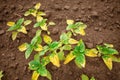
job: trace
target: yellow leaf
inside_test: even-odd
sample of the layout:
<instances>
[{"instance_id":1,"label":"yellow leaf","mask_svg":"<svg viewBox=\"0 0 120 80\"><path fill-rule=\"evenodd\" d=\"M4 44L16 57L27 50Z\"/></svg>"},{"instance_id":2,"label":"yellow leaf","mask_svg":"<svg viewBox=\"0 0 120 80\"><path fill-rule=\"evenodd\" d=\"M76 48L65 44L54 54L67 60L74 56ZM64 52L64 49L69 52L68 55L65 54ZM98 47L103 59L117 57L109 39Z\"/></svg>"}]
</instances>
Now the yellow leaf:
<instances>
[{"instance_id":1,"label":"yellow leaf","mask_svg":"<svg viewBox=\"0 0 120 80\"><path fill-rule=\"evenodd\" d=\"M12 40L15 40L17 37L18 32L12 32Z\"/></svg>"},{"instance_id":2,"label":"yellow leaf","mask_svg":"<svg viewBox=\"0 0 120 80\"><path fill-rule=\"evenodd\" d=\"M35 18L37 14L37 11L33 11L35 12L31 13Z\"/></svg>"},{"instance_id":3,"label":"yellow leaf","mask_svg":"<svg viewBox=\"0 0 120 80\"><path fill-rule=\"evenodd\" d=\"M7 25L11 27L12 26L14 26L15 22L7 22Z\"/></svg>"},{"instance_id":4,"label":"yellow leaf","mask_svg":"<svg viewBox=\"0 0 120 80\"><path fill-rule=\"evenodd\" d=\"M39 16L37 16L37 22L39 22L43 20L43 17Z\"/></svg>"},{"instance_id":5,"label":"yellow leaf","mask_svg":"<svg viewBox=\"0 0 120 80\"><path fill-rule=\"evenodd\" d=\"M110 70L112 70L112 58L110 57L105 57L107 56L103 57L102 57L104 62L109 69Z\"/></svg>"},{"instance_id":6,"label":"yellow leaf","mask_svg":"<svg viewBox=\"0 0 120 80\"><path fill-rule=\"evenodd\" d=\"M84 36L85 34L85 33L84 29L80 29L80 34Z\"/></svg>"},{"instance_id":7,"label":"yellow leaf","mask_svg":"<svg viewBox=\"0 0 120 80\"><path fill-rule=\"evenodd\" d=\"M78 42L78 41L72 38L70 38L69 41L70 44L77 44Z\"/></svg>"},{"instance_id":8,"label":"yellow leaf","mask_svg":"<svg viewBox=\"0 0 120 80\"><path fill-rule=\"evenodd\" d=\"M55 25L55 23L53 22L49 22L48 26L49 25Z\"/></svg>"},{"instance_id":9,"label":"yellow leaf","mask_svg":"<svg viewBox=\"0 0 120 80\"><path fill-rule=\"evenodd\" d=\"M51 37L47 35L43 35L43 38L44 42L48 44L52 42L52 38Z\"/></svg>"},{"instance_id":10,"label":"yellow leaf","mask_svg":"<svg viewBox=\"0 0 120 80\"><path fill-rule=\"evenodd\" d=\"M51 54L49 58L50 60L50 62L53 62L51 63L57 67L60 67L60 61L58 55L59 54Z\"/></svg>"},{"instance_id":11,"label":"yellow leaf","mask_svg":"<svg viewBox=\"0 0 120 80\"><path fill-rule=\"evenodd\" d=\"M40 8L41 4L42 3L37 3L34 8L37 10Z\"/></svg>"},{"instance_id":12,"label":"yellow leaf","mask_svg":"<svg viewBox=\"0 0 120 80\"><path fill-rule=\"evenodd\" d=\"M35 70L32 75L32 80L38 80L39 74L39 72L38 74Z\"/></svg>"},{"instance_id":13,"label":"yellow leaf","mask_svg":"<svg viewBox=\"0 0 120 80\"><path fill-rule=\"evenodd\" d=\"M74 20L67 20L67 24L70 25L68 24L73 24L74 22Z\"/></svg>"},{"instance_id":14,"label":"yellow leaf","mask_svg":"<svg viewBox=\"0 0 120 80\"><path fill-rule=\"evenodd\" d=\"M37 45L34 49L36 51L42 51L43 49L42 45L38 44Z\"/></svg>"},{"instance_id":15,"label":"yellow leaf","mask_svg":"<svg viewBox=\"0 0 120 80\"><path fill-rule=\"evenodd\" d=\"M45 26L41 26L41 29L47 31L47 24L43 25Z\"/></svg>"},{"instance_id":16,"label":"yellow leaf","mask_svg":"<svg viewBox=\"0 0 120 80\"><path fill-rule=\"evenodd\" d=\"M23 32L21 33L27 34L27 33L26 29L23 25L21 29L18 29L18 32Z\"/></svg>"},{"instance_id":17,"label":"yellow leaf","mask_svg":"<svg viewBox=\"0 0 120 80\"><path fill-rule=\"evenodd\" d=\"M97 56L98 52L96 49L89 49L91 50L87 50L85 55L91 57L97 57L98 55Z\"/></svg>"},{"instance_id":18,"label":"yellow leaf","mask_svg":"<svg viewBox=\"0 0 120 80\"><path fill-rule=\"evenodd\" d=\"M23 44L18 47L18 48L21 52L26 50L27 48L27 43L23 43Z\"/></svg>"},{"instance_id":19,"label":"yellow leaf","mask_svg":"<svg viewBox=\"0 0 120 80\"><path fill-rule=\"evenodd\" d=\"M75 55L73 55L72 50L66 57L64 63L65 64L69 63L69 62L75 58Z\"/></svg>"}]
</instances>

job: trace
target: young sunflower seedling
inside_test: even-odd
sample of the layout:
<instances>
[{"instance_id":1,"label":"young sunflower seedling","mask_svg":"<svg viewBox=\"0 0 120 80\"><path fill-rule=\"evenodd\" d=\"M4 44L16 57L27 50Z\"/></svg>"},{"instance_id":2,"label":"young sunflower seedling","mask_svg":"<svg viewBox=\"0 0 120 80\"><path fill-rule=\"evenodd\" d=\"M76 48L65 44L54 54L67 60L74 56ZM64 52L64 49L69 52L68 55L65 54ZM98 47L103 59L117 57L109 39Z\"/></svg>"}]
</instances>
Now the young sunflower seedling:
<instances>
[{"instance_id":1,"label":"young sunflower seedling","mask_svg":"<svg viewBox=\"0 0 120 80\"><path fill-rule=\"evenodd\" d=\"M78 22L74 23L74 20L67 20L67 23L68 25L66 29L67 30L73 31L71 32L76 36L78 34L85 36L83 35L85 35L85 31L84 31L87 27L87 25L82 22Z\"/></svg>"},{"instance_id":2,"label":"young sunflower seedling","mask_svg":"<svg viewBox=\"0 0 120 80\"><path fill-rule=\"evenodd\" d=\"M7 25L11 27L7 30L10 31L12 31L12 40L15 40L16 39L19 32L21 32L25 34L27 34L27 32L25 26L29 25L32 21L30 20L24 20L24 18L20 18L16 23L14 22L8 22Z\"/></svg>"}]
</instances>

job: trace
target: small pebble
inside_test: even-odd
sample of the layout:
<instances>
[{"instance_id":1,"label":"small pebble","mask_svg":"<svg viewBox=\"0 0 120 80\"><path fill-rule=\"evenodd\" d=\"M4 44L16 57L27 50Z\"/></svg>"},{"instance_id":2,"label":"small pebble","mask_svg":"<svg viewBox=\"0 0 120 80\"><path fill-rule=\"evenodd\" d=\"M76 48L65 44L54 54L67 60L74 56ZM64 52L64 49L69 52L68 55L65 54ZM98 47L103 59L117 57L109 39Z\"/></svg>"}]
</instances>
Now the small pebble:
<instances>
[{"instance_id":1,"label":"small pebble","mask_svg":"<svg viewBox=\"0 0 120 80\"><path fill-rule=\"evenodd\" d=\"M53 66L51 68L53 71L58 69L56 68L58 67Z\"/></svg>"},{"instance_id":2,"label":"small pebble","mask_svg":"<svg viewBox=\"0 0 120 80\"><path fill-rule=\"evenodd\" d=\"M78 11L78 7L76 6L74 6L73 9L74 11Z\"/></svg>"},{"instance_id":3,"label":"small pebble","mask_svg":"<svg viewBox=\"0 0 120 80\"><path fill-rule=\"evenodd\" d=\"M99 16L98 13L99 12L93 11L91 13L91 17L98 17Z\"/></svg>"},{"instance_id":4,"label":"small pebble","mask_svg":"<svg viewBox=\"0 0 120 80\"><path fill-rule=\"evenodd\" d=\"M70 8L71 7L67 5L65 6L64 7L65 10L69 10Z\"/></svg>"}]
</instances>

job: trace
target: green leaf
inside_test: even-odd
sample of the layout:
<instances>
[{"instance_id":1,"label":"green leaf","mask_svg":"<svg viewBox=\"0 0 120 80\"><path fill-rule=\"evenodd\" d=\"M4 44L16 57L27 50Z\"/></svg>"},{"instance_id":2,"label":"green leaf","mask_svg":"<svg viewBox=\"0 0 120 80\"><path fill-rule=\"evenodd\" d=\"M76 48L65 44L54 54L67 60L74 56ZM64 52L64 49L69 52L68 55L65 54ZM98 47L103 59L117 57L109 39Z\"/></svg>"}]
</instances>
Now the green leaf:
<instances>
[{"instance_id":1,"label":"green leaf","mask_svg":"<svg viewBox=\"0 0 120 80\"><path fill-rule=\"evenodd\" d=\"M97 46L97 48L99 52L100 53L104 55L111 55L118 54L118 51L112 48L104 46Z\"/></svg>"},{"instance_id":2,"label":"green leaf","mask_svg":"<svg viewBox=\"0 0 120 80\"><path fill-rule=\"evenodd\" d=\"M73 24L71 24L67 26L66 30L68 30L76 28L77 27Z\"/></svg>"},{"instance_id":3,"label":"green leaf","mask_svg":"<svg viewBox=\"0 0 120 80\"><path fill-rule=\"evenodd\" d=\"M80 68L84 67L82 68L84 68L86 63L86 60L84 55L82 54L78 55L80 56L76 56L75 61L76 65Z\"/></svg>"},{"instance_id":4,"label":"green leaf","mask_svg":"<svg viewBox=\"0 0 120 80\"><path fill-rule=\"evenodd\" d=\"M58 48L59 46L59 42L55 41L49 44L50 51L51 50L52 51Z\"/></svg>"},{"instance_id":5,"label":"green leaf","mask_svg":"<svg viewBox=\"0 0 120 80\"><path fill-rule=\"evenodd\" d=\"M112 70L112 58L109 56L102 56L102 58L104 62L109 69L110 70Z\"/></svg>"},{"instance_id":6,"label":"green leaf","mask_svg":"<svg viewBox=\"0 0 120 80\"><path fill-rule=\"evenodd\" d=\"M60 40L64 43L62 44L68 44L69 37L68 37L66 33L64 33L60 36Z\"/></svg>"},{"instance_id":7,"label":"green leaf","mask_svg":"<svg viewBox=\"0 0 120 80\"><path fill-rule=\"evenodd\" d=\"M24 22L24 18L20 18L15 25L9 28L8 31L11 31L16 30L20 28L21 28L22 23Z\"/></svg>"},{"instance_id":8,"label":"green leaf","mask_svg":"<svg viewBox=\"0 0 120 80\"><path fill-rule=\"evenodd\" d=\"M42 21L35 23L34 27L39 27L40 25L40 27L45 25L47 20L48 19L43 19Z\"/></svg>"},{"instance_id":9,"label":"green leaf","mask_svg":"<svg viewBox=\"0 0 120 80\"><path fill-rule=\"evenodd\" d=\"M2 75L3 71L0 71L0 80L2 80L3 74Z\"/></svg>"},{"instance_id":10,"label":"green leaf","mask_svg":"<svg viewBox=\"0 0 120 80\"><path fill-rule=\"evenodd\" d=\"M82 80L89 80L88 76L84 74L81 75Z\"/></svg>"},{"instance_id":11,"label":"green leaf","mask_svg":"<svg viewBox=\"0 0 120 80\"><path fill-rule=\"evenodd\" d=\"M58 56L60 60L64 60L65 58L63 50L62 52L61 50L58 54Z\"/></svg>"},{"instance_id":12,"label":"green leaf","mask_svg":"<svg viewBox=\"0 0 120 80\"><path fill-rule=\"evenodd\" d=\"M70 45L64 45L63 48L63 50L71 50L72 48L72 46Z\"/></svg>"},{"instance_id":13,"label":"green leaf","mask_svg":"<svg viewBox=\"0 0 120 80\"><path fill-rule=\"evenodd\" d=\"M33 60L29 62L29 69L34 70L40 69L39 68L41 65L39 61L40 60Z\"/></svg>"},{"instance_id":14,"label":"green leaf","mask_svg":"<svg viewBox=\"0 0 120 80\"><path fill-rule=\"evenodd\" d=\"M95 80L95 78L93 77L89 80Z\"/></svg>"},{"instance_id":15,"label":"green leaf","mask_svg":"<svg viewBox=\"0 0 120 80\"><path fill-rule=\"evenodd\" d=\"M34 49L32 45L30 44L27 49L25 53L25 58L28 59L29 58L31 53L32 53L33 49Z\"/></svg>"},{"instance_id":16,"label":"green leaf","mask_svg":"<svg viewBox=\"0 0 120 80\"><path fill-rule=\"evenodd\" d=\"M74 52L73 50L74 55L78 56L80 54L85 54L85 45L83 41L81 39L78 44L74 49Z\"/></svg>"},{"instance_id":17,"label":"green leaf","mask_svg":"<svg viewBox=\"0 0 120 80\"><path fill-rule=\"evenodd\" d=\"M47 55L45 58L44 56L41 60L42 65L45 66L50 62L49 57Z\"/></svg>"},{"instance_id":18,"label":"green leaf","mask_svg":"<svg viewBox=\"0 0 120 80\"><path fill-rule=\"evenodd\" d=\"M33 21L29 20L25 20L27 21L24 21L24 25L28 25Z\"/></svg>"},{"instance_id":19,"label":"green leaf","mask_svg":"<svg viewBox=\"0 0 120 80\"><path fill-rule=\"evenodd\" d=\"M42 40L40 36L41 32L41 30L38 30L36 33L35 37L31 40L31 45L34 45L38 43L41 43Z\"/></svg>"},{"instance_id":20,"label":"green leaf","mask_svg":"<svg viewBox=\"0 0 120 80\"><path fill-rule=\"evenodd\" d=\"M46 77L50 80L51 80L51 75L49 71L45 68L46 67L41 65L37 71L41 76Z\"/></svg>"}]
</instances>

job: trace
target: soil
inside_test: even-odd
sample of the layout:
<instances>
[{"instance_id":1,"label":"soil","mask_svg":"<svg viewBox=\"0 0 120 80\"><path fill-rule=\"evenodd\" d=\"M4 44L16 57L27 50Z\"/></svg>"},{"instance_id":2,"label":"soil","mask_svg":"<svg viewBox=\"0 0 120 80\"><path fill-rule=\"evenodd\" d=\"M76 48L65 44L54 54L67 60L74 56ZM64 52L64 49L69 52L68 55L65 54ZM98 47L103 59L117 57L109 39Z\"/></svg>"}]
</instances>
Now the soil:
<instances>
[{"instance_id":1,"label":"soil","mask_svg":"<svg viewBox=\"0 0 120 80\"><path fill-rule=\"evenodd\" d=\"M39 2L42 4L41 10L46 12L47 14L46 19L47 17L49 21L53 21L57 24L56 26L49 29L52 34L51 35L54 40L59 40L59 35L63 32L65 31L66 23L66 19L73 19L76 21L81 21L87 24L88 28L86 30L87 35L84 37L79 36L74 38L78 39L83 38L83 39L85 43L88 48L93 48L96 44L110 43L114 44L116 49L120 52L120 0L0 0L0 70L4 70L4 76L1 80L31 80L31 77L32 73L28 68L28 62L32 60L32 56L30 59L26 60L23 52L18 51L17 47L24 42L30 42L35 33L35 31L36 30L32 29L32 26L28 27L28 31L29 31L28 35L26 35L20 34L15 41L11 41L11 33L6 31L9 27L5 24L9 21L15 21L21 17L23 17L24 12L28 9L32 7L34 5ZM66 65L61 64L61 67L59 68L54 67L51 63L47 67L48 69L51 73L53 77L53 80L81 80L80 75L84 73L91 77L92 76L93 76L98 80L120 80L120 63L113 63L113 68L111 71L106 67L101 58L92 58L86 57L87 61L86 67L82 69L80 69L72 62ZM46 78L40 77L39 80L47 80ZM33 17L28 17L31 18Z\"/></svg>"}]
</instances>

